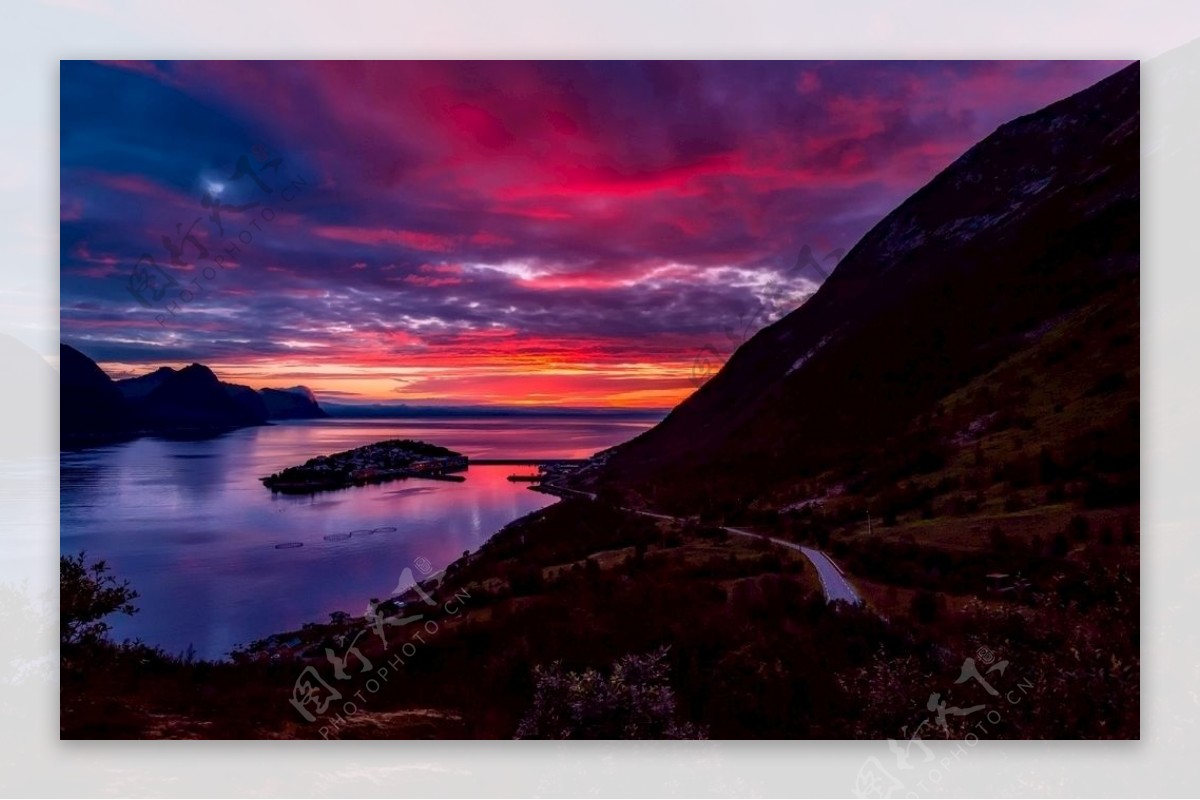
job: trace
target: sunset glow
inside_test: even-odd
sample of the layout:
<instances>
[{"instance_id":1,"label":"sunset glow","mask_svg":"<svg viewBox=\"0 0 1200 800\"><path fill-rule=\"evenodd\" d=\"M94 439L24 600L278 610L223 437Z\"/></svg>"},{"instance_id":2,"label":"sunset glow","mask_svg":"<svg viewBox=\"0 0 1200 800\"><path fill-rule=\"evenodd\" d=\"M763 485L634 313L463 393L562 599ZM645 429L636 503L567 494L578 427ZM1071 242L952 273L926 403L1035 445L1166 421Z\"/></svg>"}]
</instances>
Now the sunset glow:
<instances>
[{"instance_id":1,"label":"sunset glow","mask_svg":"<svg viewBox=\"0 0 1200 800\"><path fill-rule=\"evenodd\" d=\"M1116 62L650 62L233 62L62 63L61 338L97 360L115 379L199 361L224 380L259 387L310 386L324 402L669 408L696 389L697 364L728 355L752 329L805 300L823 276L796 258L807 246L817 259L848 249L882 216L1001 123L1077 91L1120 67ZM158 267L154 283L131 293L130 275ZM170 279L179 285L151 298Z\"/></svg>"}]
</instances>

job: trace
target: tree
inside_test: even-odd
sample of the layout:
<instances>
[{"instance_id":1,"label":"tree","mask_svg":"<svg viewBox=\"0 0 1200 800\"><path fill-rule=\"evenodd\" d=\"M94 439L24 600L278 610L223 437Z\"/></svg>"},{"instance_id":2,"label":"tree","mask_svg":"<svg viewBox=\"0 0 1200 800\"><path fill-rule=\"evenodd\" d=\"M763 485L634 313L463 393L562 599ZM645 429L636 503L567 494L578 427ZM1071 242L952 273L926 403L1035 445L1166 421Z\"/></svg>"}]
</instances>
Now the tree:
<instances>
[{"instance_id":1,"label":"tree","mask_svg":"<svg viewBox=\"0 0 1200 800\"><path fill-rule=\"evenodd\" d=\"M110 628L103 618L118 612L131 616L138 610L132 602L139 596L126 581L119 582L111 573L103 560L87 565L85 551L75 556L60 556L60 638L63 649L96 644L104 640Z\"/></svg>"}]
</instances>

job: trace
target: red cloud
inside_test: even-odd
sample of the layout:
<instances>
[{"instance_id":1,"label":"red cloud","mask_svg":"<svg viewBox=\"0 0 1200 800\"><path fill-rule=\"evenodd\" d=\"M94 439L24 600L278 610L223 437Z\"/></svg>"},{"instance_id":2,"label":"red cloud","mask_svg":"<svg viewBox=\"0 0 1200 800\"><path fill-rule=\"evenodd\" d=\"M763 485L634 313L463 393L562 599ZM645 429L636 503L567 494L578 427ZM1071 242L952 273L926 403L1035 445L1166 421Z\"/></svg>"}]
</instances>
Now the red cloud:
<instances>
[{"instance_id":1,"label":"red cloud","mask_svg":"<svg viewBox=\"0 0 1200 800\"><path fill-rule=\"evenodd\" d=\"M452 248L455 240L451 237L426 232L380 228L370 228L346 226L318 226L313 230L316 235L329 239L368 245L402 245L412 249L430 252L446 252Z\"/></svg>"}]
</instances>

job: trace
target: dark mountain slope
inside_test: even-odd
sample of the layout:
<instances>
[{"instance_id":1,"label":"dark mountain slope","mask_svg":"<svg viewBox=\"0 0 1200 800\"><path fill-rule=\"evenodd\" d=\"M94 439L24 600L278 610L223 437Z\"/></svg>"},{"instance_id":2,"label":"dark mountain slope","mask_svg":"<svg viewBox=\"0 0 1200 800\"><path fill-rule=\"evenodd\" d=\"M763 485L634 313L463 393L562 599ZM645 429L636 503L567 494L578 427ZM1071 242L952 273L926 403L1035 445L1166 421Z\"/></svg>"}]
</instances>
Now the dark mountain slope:
<instances>
[{"instance_id":1,"label":"dark mountain slope","mask_svg":"<svg viewBox=\"0 0 1200 800\"><path fill-rule=\"evenodd\" d=\"M937 402L1029 344L1025 335L1125 284L1136 295L1139 245L1138 66L1133 65L1084 91L1005 125L970 150L880 222L854 248L811 300L740 347L724 368L658 426L613 452L601 479L663 507L736 509L807 476L870 459L887 437L902 431Z\"/></svg>"},{"instance_id":2,"label":"dark mountain slope","mask_svg":"<svg viewBox=\"0 0 1200 800\"><path fill-rule=\"evenodd\" d=\"M161 386L164 381L176 373L176 370L170 367L161 367L153 372L132 378L124 379L115 382L118 388L126 399L135 399L142 398Z\"/></svg>"},{"instance_id":3,"label":"dark mountain slope","mask_svg":"<svg viewBox=\"0 0 1200 800\"><path fill-rule=\"evenodd\" d=\"M274 389L266 388L258 390L271 419L288 419L321 418L329 416L318 403L314 394L307 387L299 386L286 389Z\"/></svg>"},{"instance_id":4,"label":"dark mountain slope","mask_svg":"<svg viewBox=\"0 0 1200 800\"><path fill-rule=\"evenodd\" d=\"M127 429L131 422L128 408L117 386L95 362L71 346L60 344L60 428L63 439L68 440L81 435L102 438Z\"/></svg>"},{"instance_id":5,"label":"dark mountain slope","mask_svg":"<svg viewBox=\"0 0 1200 800\"><path fill-rule=\"evenodd\" d=\"M272 389L255 390L243 385L223 383L227 395L234 399L249 418L258 420L316 418L328 416L320 406L312 392L306 387L300 386L282 390ZM125 398L131 400L142 400L178 373L172 367L161 367L151 373L117 381L116 384Z\"/></svg>"},{"instance_id":6,"label":"dark mountain slope","mask_svg":"<svg viewBox=\"0 0 1200 800\"><path fill-rule=\"evenodd\" d=\"M263 424L269 420L327 416L310 391L301 386L286 390L257 390L241 385L221 382L207 366L194 364L179 370L165 366L145 375L113 382L93 360L66 344L61 346L60 386L62 443L69 447L130 438L146 434L208 435L243 426Z\"/></svg>"},{"instance_id":7,"label":"dark mountain slope","mask_svg":"<svg viewBox=\"0 0 1200 800\"><path fill-rule=\"evenodd\" d=\"M209 368L200 364L192 364L165 377L158 387L132 404L141 423L148 428L204 429L259 424L266 420L265 408L256 395L257 407L248 407L245 401L245 393L255 394L253 390L221 383Z\"/></svg>"},{"instance_id":8,"label":"dark mountain slope","mask_svg":"<svg viewBox=\"0 0 1200 800\"><path fill-rule=\"evenodd\" d=\"M251 420L250 424L261 424L272 418L264 398L259 392L247 386L222 382L221 385L224 389L227 396L235 401L247 420Z\"/></svg>"}]
</instances>

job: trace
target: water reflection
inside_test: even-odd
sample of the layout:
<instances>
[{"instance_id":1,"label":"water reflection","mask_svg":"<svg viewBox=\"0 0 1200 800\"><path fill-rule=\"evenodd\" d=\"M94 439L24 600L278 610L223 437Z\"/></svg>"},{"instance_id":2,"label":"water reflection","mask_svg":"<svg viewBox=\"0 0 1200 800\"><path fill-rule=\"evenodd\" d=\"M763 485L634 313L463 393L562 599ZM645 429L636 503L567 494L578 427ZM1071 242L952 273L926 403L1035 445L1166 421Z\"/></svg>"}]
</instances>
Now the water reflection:
<instances>
[{"instance_id":1,"label":"water reflection","mask_svg":"<svg viewBox=\"0 0 1200 800\"><path fill-rule=\"evenodd\" d=\"M137 638L175 653L193 646L201 657L221 657L235 645L316 620L338 609L361 614L370 596L387 596L404 566L423 556L439 568L479 545L504 524L553 501L506 478L523 467L473 466L462 483L410 480L308 496L272 495L258 478L318 454L347 449L391 437L419 438L478 457L582 457L636 435L651 421L453 419L449 420L330 420L295 422L241 430L207 440L185 441L150 438L61 455L61 545L63 552L88 551L89 557L105 559L141 593L137 616L112 619L116 638Z\"/></svg>"}]
</instances>

